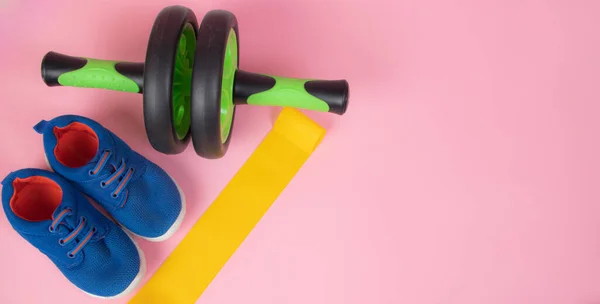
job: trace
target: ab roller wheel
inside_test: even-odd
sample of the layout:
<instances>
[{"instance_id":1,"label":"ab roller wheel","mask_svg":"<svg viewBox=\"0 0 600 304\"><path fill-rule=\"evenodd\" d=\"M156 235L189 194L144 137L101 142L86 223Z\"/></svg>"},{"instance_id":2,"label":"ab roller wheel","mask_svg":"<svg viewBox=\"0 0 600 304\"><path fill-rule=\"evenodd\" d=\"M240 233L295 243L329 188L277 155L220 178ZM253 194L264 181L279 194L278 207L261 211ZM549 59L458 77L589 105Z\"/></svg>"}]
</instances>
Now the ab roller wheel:
<instances>
[{"instance_id":1,"label":"ab roller wheel","mask_svg":"<svg viewBox=\"0 0 600 304\"><path fill-rule=\"evenodd\" d=\"M174 154L182 152L188 145L190 137L190 90L195 49L198 24L196 17L191 10L180 7L171 7L160 12L152 28L148 44L143 76L143 83L144 119L147 135L152 146L165 153Z\"/></svg>"},{"instance_id":2,"label":"ab roller wheel","mask_svg":"<svg viewBox=\"0 0 600 304\"><path fill-rule=\"evenodd\" d=\"M148 42L145 63L120 62L70 56L53 52L47 53L42 61L42 77L47 86L63 86L104 89L143 94L145 128L149 141L155 150L167 154L177 154L183 151L191 139L196 153L202 157L212 159L224 157L231 138L236 105L288 106L303 109L340 114L345 114L348 102L349 88L346 80L315 80L286 78L252 73L239 70L239 32L236 18L232 13L216 9L206 14L199 26L195 15L190 9L180 6L171 6L162 10L155 20Z\"/></svg>"},{"instance_id":3,"label":"ab roller wheel","mask_svg":"<svg viewBox=\"0 0 600 304\"><path fill-rule=\"evenodd\" d=\"M192 115L194 119L192 123L193 144L195 150L199 155L207 157L220 157L224 155L228 147L235 108L233 101L234 78L238 67L238 31L236 18L230 13L223 11L212 11L205 16L199 29L197 41L201 48L196 49L196 53L192 81Z\"/></svg>"}]
</instances>

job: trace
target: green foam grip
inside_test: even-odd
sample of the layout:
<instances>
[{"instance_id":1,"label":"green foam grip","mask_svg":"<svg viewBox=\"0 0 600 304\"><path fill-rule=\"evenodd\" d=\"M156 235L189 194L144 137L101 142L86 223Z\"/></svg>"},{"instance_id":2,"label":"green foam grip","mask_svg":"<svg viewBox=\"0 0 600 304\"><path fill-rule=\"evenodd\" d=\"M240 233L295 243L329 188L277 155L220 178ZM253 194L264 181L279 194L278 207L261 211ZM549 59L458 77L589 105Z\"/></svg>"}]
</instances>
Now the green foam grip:
<instances>
[{"instance_id":1,"label":"green foam grip","mask_svg":"<svg viewBox=\"0 0 600 304\"><path fill-rule=\"evenodd\" d=\"M345 113L348 103L349 91L348 82L345 80L317 80L288 78L250 73L242 71L238 71L236 75L234 90L235 100L235 104L242 104L266 106L275 106L290 107L315 111L336 113L341 115Z\"/></svg>"},{"instance_id":2,"label":"green foam grip","mask_svg":"<svg viewBox=\"0 0 600 304\"><path fill-rule=\"evenodd\" d=\"M59 76L58 81L62 86L67 86L87 88L95 88L112 90L137 93L139 89L136 83L132 80L118 73L115 68L117 62L113 61L108 61L93 59L87 59L86 65L80 69L62 74Z\"/></svg>"},{"instance_id":3,"label":"green foam grip","mask_svg":"<svg viewBox=\"0 0 600 304\"><path fill-rule=\"evenodd\" d=\"M273 106L287 106L295 108L303 108L316 111L327 112L329 111L329 105L324 101L308 93L304 87L307 81L308 80L287 78L273 77L275 80L275 85L270 89L259 93L253 94L248 98L247 103L250 105Z\"/></svg>"},{"instance_id":4,"label":"green foam grip","mask_svg":"<svg viewBox=\"0 0 600 304\"><path fill-rule=\"evenodd\" d=\"M69 56L53 52L49 52L44 58L42 62L42 77L45 83L50 86L62 86L105 89L124 92L139 93L143 93L143 64L78 57Z\"/></svg>"}]
</instances>

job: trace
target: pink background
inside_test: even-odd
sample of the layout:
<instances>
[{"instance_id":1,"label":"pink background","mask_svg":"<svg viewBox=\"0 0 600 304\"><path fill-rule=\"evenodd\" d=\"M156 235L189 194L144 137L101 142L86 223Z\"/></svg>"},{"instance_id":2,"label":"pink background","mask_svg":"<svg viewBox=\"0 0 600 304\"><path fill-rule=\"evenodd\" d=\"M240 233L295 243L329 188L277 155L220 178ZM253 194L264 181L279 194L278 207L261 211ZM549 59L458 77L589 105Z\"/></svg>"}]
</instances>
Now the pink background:
<instances>
[{"instance_id":1,"label":"pink background","mask_svg":"<svg viewBox=\"0 0 600 304\"><path fill-rule=\"evenodd\" d=\"M188 214L181 230L169 241L156 244L141 241L151 274L207 208L268 131L279 109L239 107L230 153L219 161L199 159L191 148L179 156L164 156L150 148L143 129L141 96L108 91L45 87L40 76L40 59L49 50L75 55L136 61L143 61L149 30L158 11L169 3L190 6L200 18L210 9L225 8L237 14L241 29L241 68L253 71L299 77L350 80L352 101L346 116L305 112L329 129L325 140L200 299L203 304L243 303L336 304L380 303L443 304L600 304L600 88L600 2L593 0L443 0L181 1L56 1L2 0L0 6L0 138L3 143L0 176L22 167L43 167L41 140L31 127L40 120L68 113L88 116L104 124L179 180L189 199ZM20 238L0 216L0 303L101 303L72 287L46 258Z\"/></svg>"}]
</instances>

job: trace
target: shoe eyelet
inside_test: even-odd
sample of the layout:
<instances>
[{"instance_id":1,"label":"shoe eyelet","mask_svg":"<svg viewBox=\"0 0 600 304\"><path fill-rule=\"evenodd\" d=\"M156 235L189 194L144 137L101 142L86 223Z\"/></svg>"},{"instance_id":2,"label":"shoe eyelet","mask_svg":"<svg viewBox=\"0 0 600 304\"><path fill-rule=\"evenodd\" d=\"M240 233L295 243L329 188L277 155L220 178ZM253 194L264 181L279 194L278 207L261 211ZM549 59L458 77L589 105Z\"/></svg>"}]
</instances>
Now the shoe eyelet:
<instances>
[{"instance_id":1,"label":"shoe eyelet","mask_svg":"<svg viewBox=\"0 0 600 304\"><path fill-rule=\"evenodd\" d=\"M89 176L94 176L95 175L93 171L91 170L88 171Z\"/></svg>"},{"instance_id":2,"label":"shoe eyelet","mask_svg":"<svg viewBox=\"0 0 600 304\"><path fill-rule=\"evenodd\" d=\"M68 253L67 256L72 259L76 257L71 253Z\"/></svg>"},{"instance_id":3,"label":"shoe eyelet","mask_svg":"<svg viewBox=\"0 0 600 304\"><path fill-rule=\"evenodd\" d=\"M112 192L111 196L114 200L115 199L119 196L117 194L113 193Z\"/></svg>"},{"instance_id":4,"label":"shoe eyelet","mask_svg":"<svg viewBox=\"0 0 600 304\"><path fill-rule=\"evenodd\" d=\"M96 227L92 227L92 231L93 233L97 232L97 231Z\"/></svg>"},{"instance_id":5,"label":"shoe eyelet","mask_svg":"<svg viewBox=\"0 0 600 304\"><path fill-rule=\"evenodd\" d=\"M50 233L55 233L55 229L51 226L50 225L48 229Z\"/></svg>"},{"instance_id":6,"label":"shoe eyelet","mask_svg":"<svg viewBox=\"0 0 600 304\"><path fill-rule=\"evenodd\" d=\"M103 180L100 184L100 185L102 188L106 188L107 186L106 182L104 181Z\"/></svg>"},{"instance_id":7,"label":"shoe eyelet","mask_svg":"<svg viewBox=\"0 0 600 304\"><path fill-rule=\"evenodd\" d=\"M59 238L59 245L64 246L65 244L65 240L61 238L60 240Z\"/></svg>"}]
</instances>

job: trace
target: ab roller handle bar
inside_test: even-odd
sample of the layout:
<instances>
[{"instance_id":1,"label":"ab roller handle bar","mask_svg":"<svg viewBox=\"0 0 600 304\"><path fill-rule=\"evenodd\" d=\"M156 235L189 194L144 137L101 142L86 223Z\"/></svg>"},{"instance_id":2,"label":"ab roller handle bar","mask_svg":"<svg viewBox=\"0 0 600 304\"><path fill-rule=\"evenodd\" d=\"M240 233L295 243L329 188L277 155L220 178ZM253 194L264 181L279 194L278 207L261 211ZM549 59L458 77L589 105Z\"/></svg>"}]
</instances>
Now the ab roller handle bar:
<instances>
[{"instance_id":1,"label":"ab roller handle bar","mask_svg":"<svg viewBox=\"0 0 600 304\"><path fill-rule=\"evenodd\" d=\"M171 6L162 10L156 18L149 39L144 63L121 62L71 56L53 52L48 53L43 57L41 71L43 80L49 86L61 86L104 89L143 94L146 133L153 148L165 154L177 154L183 151L191 138L197 155L212 159L223 157L228 147L236 105L285 106L344 115L348 105L349 89L347 80L322 80L296 79L264 75L239 70L239 35L236 17L228 11L216 10L208 12L199 26L196 16L190 9L180 6Z\"/></svg>"}]
</instances>

